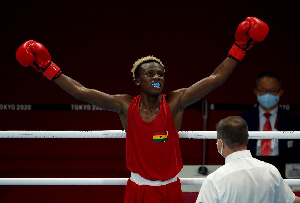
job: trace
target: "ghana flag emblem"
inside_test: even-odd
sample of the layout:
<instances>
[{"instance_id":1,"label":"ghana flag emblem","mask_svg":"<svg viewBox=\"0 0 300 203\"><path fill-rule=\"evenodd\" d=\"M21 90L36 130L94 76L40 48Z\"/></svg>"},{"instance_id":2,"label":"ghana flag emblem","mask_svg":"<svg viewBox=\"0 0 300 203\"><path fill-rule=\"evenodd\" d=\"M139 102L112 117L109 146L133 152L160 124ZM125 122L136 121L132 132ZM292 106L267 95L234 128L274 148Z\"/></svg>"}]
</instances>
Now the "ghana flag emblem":
<instances>
[{"instance_id":1,"label":"ghana flag emblem","mask_svg":"<svg viewBox=\"0 0 300 203\"><path fill-rule=\"evenodd\" d=\"M168 132L166 131L162 132L154 132L153 135L153 142L164 142L168 141Z\"/></svg>"}]
</instances>

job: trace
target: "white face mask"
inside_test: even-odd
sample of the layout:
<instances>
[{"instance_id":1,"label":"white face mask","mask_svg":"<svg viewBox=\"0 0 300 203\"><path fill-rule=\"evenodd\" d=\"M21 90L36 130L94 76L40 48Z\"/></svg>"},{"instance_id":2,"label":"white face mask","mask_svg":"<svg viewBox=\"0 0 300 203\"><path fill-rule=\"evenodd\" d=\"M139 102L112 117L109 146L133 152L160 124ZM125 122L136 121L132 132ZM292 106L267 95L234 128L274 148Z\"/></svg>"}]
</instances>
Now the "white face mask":
<instances>
[{"instance_id":1,"label":"white face mask","mask_svg":"<svg viewBox=\"0 0 300 203\"><path fill-rule=\"evenodd\" d=\"M220 156L223 156L224 157L222 153L223 151L223 143L221 139L218 139L217 140L217 144L216 142L218 153L222 155ZM221 141L221 145L222 145L220 150L219 151L218 144L219 140Z\"/></svg>"}]
</instances>

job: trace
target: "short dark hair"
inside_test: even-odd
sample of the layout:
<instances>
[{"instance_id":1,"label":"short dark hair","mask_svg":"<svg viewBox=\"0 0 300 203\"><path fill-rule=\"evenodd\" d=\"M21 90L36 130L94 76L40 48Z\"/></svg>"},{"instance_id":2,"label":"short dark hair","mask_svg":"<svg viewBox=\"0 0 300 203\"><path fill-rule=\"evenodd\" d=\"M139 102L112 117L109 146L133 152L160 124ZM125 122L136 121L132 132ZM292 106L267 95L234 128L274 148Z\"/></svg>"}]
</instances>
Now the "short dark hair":
<instances>
[{"instance_id":1,"label":"short dark hair","mask_svg":"<svg viewBox=\"0 0 300 203\"><path fill-rule=\"evenodd\" d=\"M263 72L259 74L256 78L256 86L258 86L259 82L260 79L264 77L276 78L279 84L280 89L281 87L281 77L277 74L273 72L269 71L265 71L267 72Z\"/></svg>"},{"instance_id":2,"label":"short dark hair","mask_svg":"<svg viewBox=\"0 0 300 203\"><path fill-rule=\"evenodd\" d=\"M228 117L223 119L219 121L216 128L217 128L217 137L218 139L222 139L230 149L235 150L239 147L242 146L247 146L249 134L248 133L248 126L245 120L239 116L230 116Z\"/></svg>"}]
</instances>

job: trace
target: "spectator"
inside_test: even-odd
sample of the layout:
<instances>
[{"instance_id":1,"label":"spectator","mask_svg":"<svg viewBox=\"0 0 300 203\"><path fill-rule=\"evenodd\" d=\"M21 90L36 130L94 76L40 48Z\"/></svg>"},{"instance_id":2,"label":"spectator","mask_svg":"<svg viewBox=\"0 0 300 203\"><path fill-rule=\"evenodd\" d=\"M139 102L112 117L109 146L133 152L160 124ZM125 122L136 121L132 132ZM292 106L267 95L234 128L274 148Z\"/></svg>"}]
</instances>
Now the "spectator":
<instances>
[{"instance_id":1,"label":"spectator","mask_svg":"<svg viewBox=\"0 0 300 203\"><path fill-rule=\"evenodd\" d=\"M300 131L300 117L278 106L278 103L283 93L283 90L281 86L281 77L273 72L263 72L256 77L256 87L254 90L259 105L240 115L247 123L250 131ZM299 140L268 139L260 140L249 139L248 148L254 157L272 164L276 166L280 172L282 177L285 178L285 163L300 163L300 157L299 150L295 150L299 147Z\"/></svg>"}]
</instances>

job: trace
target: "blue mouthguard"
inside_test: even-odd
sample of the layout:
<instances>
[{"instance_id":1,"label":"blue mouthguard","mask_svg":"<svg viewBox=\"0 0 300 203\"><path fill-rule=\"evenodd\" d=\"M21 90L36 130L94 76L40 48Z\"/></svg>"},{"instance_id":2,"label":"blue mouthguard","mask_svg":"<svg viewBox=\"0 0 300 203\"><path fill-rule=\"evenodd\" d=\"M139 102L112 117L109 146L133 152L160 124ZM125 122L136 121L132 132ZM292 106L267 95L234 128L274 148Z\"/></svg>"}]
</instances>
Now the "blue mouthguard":
<instances>
[{"instance_id":1,"label":"blue mouthguard","mask_svg":"<svg viewBox=\"0 0 300 203\"><path fill-rule=\"evenodd\" d=\"M158 86L159 88L161 86L160 83L153 83L152 86L154 87Z\"/></svg>"}]
</instances>

